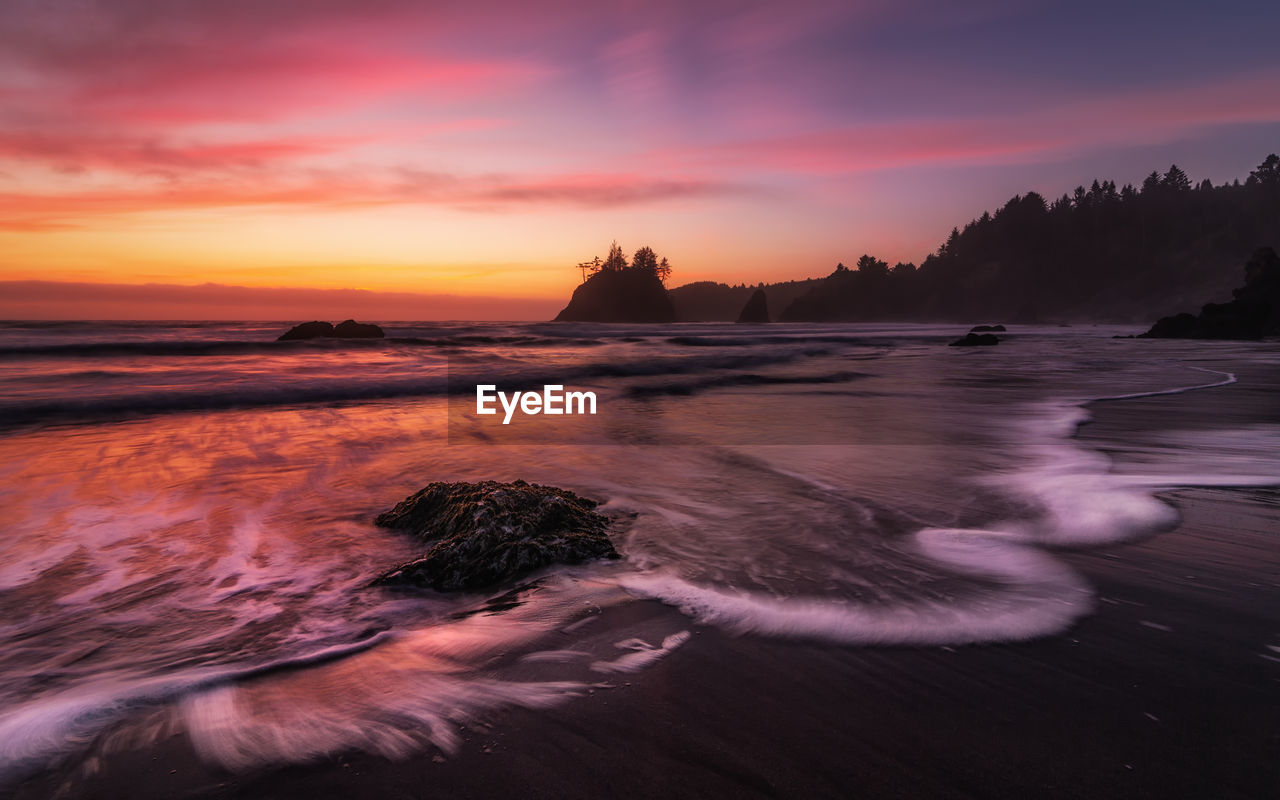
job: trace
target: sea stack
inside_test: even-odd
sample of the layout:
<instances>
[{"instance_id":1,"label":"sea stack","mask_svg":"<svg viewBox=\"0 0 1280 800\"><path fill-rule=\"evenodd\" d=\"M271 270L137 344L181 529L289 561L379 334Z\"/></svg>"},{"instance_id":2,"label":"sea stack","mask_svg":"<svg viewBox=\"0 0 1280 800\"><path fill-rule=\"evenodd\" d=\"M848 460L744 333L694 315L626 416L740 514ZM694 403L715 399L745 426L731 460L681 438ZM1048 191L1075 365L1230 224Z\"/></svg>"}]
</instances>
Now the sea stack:
<instances>
[{"instance_id":1,"label":"sea stack","mask_svg":"<svg viewBox=\"0 0 1280 800\"><path fill-rule=\"evenodd\" d=\"M601 270L590 277L575 290L568 305L555 317L555 321L633 323L670 323L676 320L674 307L661 280L650 271L628 268L617 270Z\"/></svg>"},{"instance_id":2,"label":"sea stack","mask_svg":"<svg viewBox=\"0 0 1280 800\"><path fill-rule=\"evenodd\" d=\"M770 322L766 296L763 289L757 288L742 309L736 323L766 323Z\"/></svg>"}]
</instances>

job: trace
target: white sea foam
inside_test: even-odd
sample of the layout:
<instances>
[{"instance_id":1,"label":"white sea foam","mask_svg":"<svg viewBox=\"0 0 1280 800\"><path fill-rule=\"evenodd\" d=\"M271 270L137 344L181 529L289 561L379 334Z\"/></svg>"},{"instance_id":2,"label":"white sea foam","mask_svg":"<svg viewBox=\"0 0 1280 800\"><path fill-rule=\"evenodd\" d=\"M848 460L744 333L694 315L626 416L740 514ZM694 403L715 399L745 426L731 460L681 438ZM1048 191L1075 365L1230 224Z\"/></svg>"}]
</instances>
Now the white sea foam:
<instances>
[{"instance_id":1,"label":"white sea foam","mask_svg":"<svg viewBox=\"0 0 1280 800\"><path fill-rule=\"evenodd\" d=\"M408 658L401 652L399 663L378 662L376 676L362 681L348 672L334 685L325 685L326 671L307 676L305 681L267 688L230 686L188 696L181 702L181 722L201 757L231 770L272 763L296 763L346 751L361 750L391 758L404 757L430 744L452 753L460 742L457 726L480 712L503 706L544 708L586 691L582 684L570 681L527 683L502 681L446 674L440 664Z\"/></svg>"},{"instance_id":2,"label":"white sea foam","mask_svg":"<svg viewBox=\"0 0 1280 800\"><path fill-rule=\"evenodd\" d=\"M625 599L614 587L562 579L549 579L540 590L542 602L526 602L500 615L480 614L409 631L373 650L298 672L267 676L185 696L180 703L179 722L203 759L234 770L267 763L295 763L339 752L361 750L393 758L405 756L430 745L451 753L459 744L458 726L484 712L506 706L544 708L585 692L590 687L582 681L512 681L477 671L497 654L532 642L561 626L567 618L580 613L584 597L599 605ZM523 661L563 661L590 656L586 651L536 651Z\"/></svg>"},{"instance_id":3,"label":"white sea foam","mask_svg":"<svg viewBox=\"0 0 1280 800\"><path fill-rule=\"evenodd\" d=\"M692 634L688 631L682 631L665 637L660 645L656 646L636 637L616 643L616 647L633 651L614 659L596 661L591 666L592 670L605 673L622 672L630 673L639 671L658 661L687 641Z\"/></svg>"},{"instance_id":4,"label":"white sea foam","mask_svg":"<svg viewBox=\"0 0 1280 800\"><path fill-rule=\"evenodd\" d=\"M320 648L295 658L279 660L250 667L204 667L153 675L106 675L68 690L45 696L11 707L0 714L0 785L34 770L50 766L70 747L85 745L129 709L166 700L203 687L244 678L259 672L320 662L368 649L386 640L389 636L382 634L353 644Z\"/></svg>"},{"instance_id":5,"label":"white sea foam","mask_svg":"<svg viewBox=\"0 0 1280 800\"><path fill-rule=\"evenodd\" d=\"M1246 453L1223 453L1237 437L1231 432L1214 432L1196 446L1197 471L1179 474L1114 474L1109 457L1074 442L1074 431L1089 418L1082 401L1054 401L1031 408L1024 422L1010 431L1011 443L1025 460L1019 470L980 479L1030 502L1043 512L1035 521L1009 521L986 530L925 528L914 535L915 549L940 565L995 581L998 587L973 597L881 604L822 597L784 596L691 582L669 570L655 569L621 578L620 585L636 594L673 604L698 621L735 632L818 639L848 644L943 645L1027 639L1058 633L1093 608L1092 590L1085 580L1040 545L1098 545L1123 541L1176 524L1177 511L1154 496L1155 491L1185 485L1273 485L1280 482L1280 448L1258 447L1259 431L1249 431ZM1181 393L1230 385L1236 381L1234 374L1202 369L1223 376L1214 382L1101 398L1115 400ZM1280 428L1264 432L1280 445Z\"/></svg>"},{"instance_id":6,"label":"white sea foam","mask_svg":"<svg viewBox=\"0 0 1280 800\"><path fill-rule=\"evenodd\" d=\"M1087 584L1061 562L1000 532L947 529L927 529L916 533L915 542L922 553L951 568L999 581L1000 588L977 597L879 605L816 597L780 597L719 587L697 585L670 574L655 572L622 578L621 585L634 593L671 603L700 622L735 632L827 640L844 644L894 644L931 645L1026 639L1059 632L1092 608L1092 594Z\"/></svg>"},{"instance_id":7,"label":"white sea foam","mask_svg":"<svg viewBox=\"0 0 1280 800\"><path fill-rule=\"evenodd\" d=\"M983 479L987 484L1009 486L1044 509L1046 515L1040 521L1011 523L1002 527L1040 543L1065 546L1083 546L1117 543L1174 526L1179 519L1175 508L1153 496L1156 492L1184 486L1268 486L1280 483L1280 427L1257 425L1241 430L1165 434L1174 441L1158 453L1159 473L1114 472L1110 457L1082 447L1069 437L1091 416L1080 403L1058 402L1041 405L1017 431L1031 460L1027 467ZM1107 401L1169 395L1228 386L1238 381L1233 373L1194 367L1223 377L1214 382L1098 398Z\"/></svg>"}]
</instances>

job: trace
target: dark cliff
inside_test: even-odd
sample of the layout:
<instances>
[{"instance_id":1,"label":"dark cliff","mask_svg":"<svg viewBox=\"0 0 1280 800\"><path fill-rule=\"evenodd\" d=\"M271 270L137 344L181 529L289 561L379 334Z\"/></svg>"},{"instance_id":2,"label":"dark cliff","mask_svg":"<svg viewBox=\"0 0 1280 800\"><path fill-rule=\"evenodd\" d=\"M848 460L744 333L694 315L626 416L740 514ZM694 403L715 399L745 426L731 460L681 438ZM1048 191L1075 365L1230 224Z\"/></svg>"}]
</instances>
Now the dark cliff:
<instances>
[{"instance_id":1,"label":"dark cliff","mask_svg":"<svg viewBox=\"0 0 1280 800\"><path fill-rule=\"evenodd\" d=\"M1199 315L1184 313L1162 318L1140 338L1254 339L1280 335L1280 258L1272 247L1264 247L1256 250L1244 268L1245 284L1233 290L1233 300L1223 303L1209 303L1203 306Z\"/></svg>"}]
</instances>

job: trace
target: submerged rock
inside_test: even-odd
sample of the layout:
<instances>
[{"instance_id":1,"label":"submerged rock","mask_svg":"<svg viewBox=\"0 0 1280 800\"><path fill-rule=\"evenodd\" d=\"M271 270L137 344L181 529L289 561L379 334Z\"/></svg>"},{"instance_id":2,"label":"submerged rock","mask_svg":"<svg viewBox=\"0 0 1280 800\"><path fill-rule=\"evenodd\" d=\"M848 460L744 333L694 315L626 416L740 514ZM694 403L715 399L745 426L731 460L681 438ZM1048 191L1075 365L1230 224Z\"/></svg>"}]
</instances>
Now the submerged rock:
<instances>
[{"instance_id":1,"label":"submerged rock","mask_svg":"<svg viewBox=\"0 0 1280 800\"><path fill-rule=\"evenodd\" d=\"M406 532L433 544L426 554L377 578L377 584L424 587L443 591L482 589L552 564L575 564L594 559L620 557L606 534L610 519L594 511L597 503L566 490L518 481L507 483L495 481L446 483L436 481L375 518L376 525Z\"/></svg>"},{"instance_id":2,"label":"submerged rock","mask_svg":"<svg viewBox=\"0 0 1280 800\"><path fill-rule=\"evenodd\" d=\"M736 323L766 323L770 322L766 296L763 289L756 289L742 309Z\"/></svg>"},{"instance_id":3,"label":"submerged rock","mask_svg":"<svg viewBox=\"0 0 1280 800\"><path fill-rule=\"evenodd\" d=\"M278 337L277 341L282 341L332 337L334 333L334 327L331 323L320 321L313 321L300 324L295 326L285 333Z\"/></svg>"},{"instance_id":4,"label":"submerged rock","mask_svg":"<svg viewBox=\"0 0 1280 800\"><path fill-rule=\"evenodd\" d=\"M351 319L347 319L335 326L333 336L340 338L384 338L384 332L378 325L369 323L358 323Z\"/></svg>"},{"instance_id":5,"label":"submerged rock","mask_svg":"<svg viewBox=\"0 0 1280 800\"><path fill-rule=\"evenodd\" d=\"M951 342L949 346L988 346L997 345L1000 341L998 337L990 333L968 333L965 337Z\"/></svg>"},{"instance_id":6,"label":"submerged rock","mask_svg":"<svg viewBox=\"0 0 1280 800\"><path fill-rule=\"evenodd\" d=\"M1005 332L1007 328L1002 324L998 324L994 325L978 325L971 328L970 333L993 332Z\"/></svg>"}]
</instances>

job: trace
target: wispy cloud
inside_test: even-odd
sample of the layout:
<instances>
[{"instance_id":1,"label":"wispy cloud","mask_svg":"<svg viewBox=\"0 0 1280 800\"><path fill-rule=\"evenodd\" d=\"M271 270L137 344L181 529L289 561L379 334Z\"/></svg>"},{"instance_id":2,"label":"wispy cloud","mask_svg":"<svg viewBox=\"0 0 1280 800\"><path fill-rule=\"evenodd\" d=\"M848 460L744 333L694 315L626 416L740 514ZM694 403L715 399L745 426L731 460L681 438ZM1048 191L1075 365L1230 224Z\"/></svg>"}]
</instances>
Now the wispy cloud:
<instances>
[{"instance_id":1,"label":"wispy cloud","mask_svg":"<svg viewBox=\"0 0 1280 800\"><path fill-rule=\"evenodd\" d=\"M829 176L847 173L929 166L1024 163L1105 146L1142 144L1177 139L1220 125L1280 122L1280 73L1244 74L1198 85L1145 91L1098 92L1087 98L1047 99L1015 112L974 116L947 116L835 127L784 136L722 141L706 146L660 150L646 156L654 163L696 165L727 171L757 171Z\"/></svg>"},{"instance_id":2,"label":"wispy cloud","mask_svg":"<svg viewBox=\"0 0 1280 800\"><path fill-rule=\"evenodd\" d=\"M475 213L502 213L548 207L588 209L659 203L686 199L744 194L755 190L743 184L695 179L658 178L635 174L580 174L512 177L496 176L464 176L408 170L384 172L377 175L333 174L318 170L281 176L259 175L257 180L159 183L140 189L117 188L42 194L14 192L0 193L0 230L49 231L66 229L107 217L174 210L269 206L295 211L401 205L443 206Z\"/></svg>"}]
</instances>

